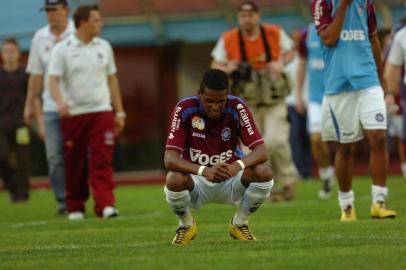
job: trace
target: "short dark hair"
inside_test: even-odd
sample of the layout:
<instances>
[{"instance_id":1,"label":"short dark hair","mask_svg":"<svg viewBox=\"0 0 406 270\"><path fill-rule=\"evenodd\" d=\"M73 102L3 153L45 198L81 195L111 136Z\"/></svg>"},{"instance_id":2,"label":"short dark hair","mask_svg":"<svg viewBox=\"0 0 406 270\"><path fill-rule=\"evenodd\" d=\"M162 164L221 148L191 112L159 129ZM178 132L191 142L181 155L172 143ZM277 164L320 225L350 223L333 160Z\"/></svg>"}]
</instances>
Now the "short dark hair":
<instances>
[{"instance_id":1,"label":"short dark hair","mask_svg":"<svg viewBox=\"0 0 406 270\"><path fill-rule=\"evenodd\" d=\"M73 16L74 22L76 29L78 29L81 21L88 21L90 16L91 11L99 11L99 9L98 5L82 5L77 8Z\"/></svg>"},{"instance_id":2,"label":"short dark hair","mask_svg":"<svg viewBox=\"0 0 406 270\"><path fill-rule=\"evenodd\" d=\"M249 0L247 1L243 1L238 7L238 12L243 11L248 11L259 12L259 10L258 5L253 1L249 1Z\"/></svg>"},{"instance_id":3,"label":"short dark hair","mask_svg":"<svg viewBox=\"0 0 406 270\"><path fill-rule=\"evenodd\" d=\"M200 86L199 92L202 93L206 88L212 90L220 91L227 90L228 92L229 86L229 78L227 74L223 71L219 69L208 69L204 74Z\"/></svg>"},{"instance_id":4,"label":"short dark hair","mask_svg":"<svg viewBox=\"0 0 406 270\"><path fill-rule=\"evenodd\" d=\"M19 42L14 38L12 37L8 37L6 38L2 41L1 46L2 47L6 44L11 44L15 45L19 50L20 48Z\"/></svg>"}]
</instances>

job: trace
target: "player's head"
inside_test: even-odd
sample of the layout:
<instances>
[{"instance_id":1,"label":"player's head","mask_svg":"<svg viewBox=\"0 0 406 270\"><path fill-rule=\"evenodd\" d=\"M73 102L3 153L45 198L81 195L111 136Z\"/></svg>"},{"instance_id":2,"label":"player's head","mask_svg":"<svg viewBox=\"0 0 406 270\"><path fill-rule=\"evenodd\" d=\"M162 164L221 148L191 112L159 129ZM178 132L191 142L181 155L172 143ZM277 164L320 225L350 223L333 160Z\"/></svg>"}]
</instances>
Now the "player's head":
<instances>
[{"instance_id":1,"label":"player's head","mask_svg":"<svg viewBox=\"0 0 406 270\"><path fill-rule=\"evenodd\" d=\"M201 103L206 115L210 118L219 118L221 115L226 105L229 86L229 80L228 76L224 71L217 69L208 69L205 73L202 80L198 93L200 97Z\"/></svg>"},{"instance_id":2,"label":"player's head","mask_svg":"<svg viewBox=\"0 0 406 270\"><path fill-rule=\"evenodd\" d=\"M12 38L8 38L4 39L1 45L1 57L4 64L16 64L19 62L20 56L20 48L19 44L16 39Z\"/></svg>"},{"instance_id":3,"label":"player's head","mask_svg":"<svg viewBox=\"0 0 406 270\"><path fill-rule=\"evenodd\" d=\"M45 2L44 7L40 10L45 10L47 16L48 22L51 27L52 28L65 26L68 19L69 10L67 1L65 0L45 0Z\"/></svg>"},{"instance_id":4,"label":"player's head","mask_svg":"<svg viewBox=\"0 0 406 270\"><path fill-rule=\"evenodd\" d=\"M240 4L240 5L238 9L237 16L238 22L241 29L248 32L252 32L256 27L258 27L260 19L260 14L259 9L255 2L251 1L245 1Z\"/></svg>"},{"instance_id":5,"label":"player's head","mask_svg":"<svg viewBox=\"0 0 406 270\"><path fill-rule=\"evenodd\" d=\"M85 5L78 7L73 16L76 29L77 29L88 35L92 37L97 36L100 34L103 25L101 15L99 9L97 5Z\"/></svg>"}]
</instances>

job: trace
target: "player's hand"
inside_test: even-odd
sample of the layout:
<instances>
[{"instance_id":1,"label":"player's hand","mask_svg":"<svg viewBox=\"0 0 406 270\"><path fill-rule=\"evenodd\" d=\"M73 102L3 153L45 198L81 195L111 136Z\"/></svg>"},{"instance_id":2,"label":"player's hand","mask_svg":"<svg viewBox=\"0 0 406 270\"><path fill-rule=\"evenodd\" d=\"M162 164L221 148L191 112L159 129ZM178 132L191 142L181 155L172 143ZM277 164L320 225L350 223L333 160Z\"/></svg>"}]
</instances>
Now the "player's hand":
<instances>
[{"instance_id":1,"label":"player's hand","mask_svg":"<svg viewBox=\"0 0 406 270\"><path fill-rule=\"evenodd\" d=\"M271 78L276 79L280 78L282 74L284 66L283 65L280 61L271 61L267 66L269 72L271 76Z\"/></svg>"},{"instance_id":2,"label":"player's hand","mask_svg":"<svg viewBox=\"0 0 406 270\"><path fill-rule=\"evenodd\" d=\"M28 102L27 101L24 107L24 120L26 124L30 126L31 125L33 120L35 116L34 110L32 104L31 104Z\"/></svg>"},{"instance_id":3,"label":"player's hand","mask_svg":"<svg viewBox=\"0 0 406 270\"><path fill-rule=\"evenodd\" d=\"M38 120L37 125L37 131L38 137L42 140L46 139L45 138L45 128L44 119L42 118Z\"/></svg>"},{"instance_id":4,"label":"player's hand","mask_svg":"<svg viewBox=\"0 0 406 270\"><path fill-rule=\"evenodd\" d=\"M298 114L303 115L305 114L306 108L305 103L302 96L296 96L295 103L295 109Z\"/></svg>"},{"instance_id":5,"label":"player's hand","mask_svg":"<svg viewBox=\"0 0 406 270\"><path fill-rule=\"evenodd\" d=\"M115 127L114 132L115 136L118 136L123 130L125 126L125 120L124 118L116 117L115 118Z\"/></svg>"},{"instance_id":6,"label":"player's hand","mask_svg":"<svg viewBox=\"0 0 406 270\"><path fill-rule=\"evenodd\" d=\"M70 109L69 106L66 102L62 101L57 103L58 110L60 117L66 117L70 116L69 109Z\"/></svg>"},{"instance_id":7,"label":"player's hand","mask_svg":"<svg viewBox=\"0 0 406 270\"><path fill-rule=\"evenodd\" d=\"M228 61L225 72L229 74L233 73L234 71L238 70L239 66L239 61L234 60L229 62Z\"/></svg>"},{"instance_id":8,"label":"player's hand","mask_svg":"<svg viewBox=\"0 0 406 270\"><path fill-rule=\"evenodd\" d=\"M387 96L386 94L385 101L387 109L390 114L395 114L398 110L399 108L395 101L395 98L393 94L388 94Z\"/></svg>"},{"instance_id":9,"label":"player's hand","mask_svg":"<svg viewBox=\"0 0 406 270\"><path fill-rule=\"evenodd\" d=\"M239 164L236 162L235 162L231 164L224 164L227 168L231 177L233 177L238 174L238 172L242 169L240 164Z\"/></svg>"},{"instance_id":10,"label":"player's hand","mask_svg":"<svg viewBox=\"0 0 406 270\"><path fill-rule=\"evenodd\" d=\"M218 164L211 167L206 167L203 172L203 175L208 181L216 183L223 182L231 178L231 175L227 166L224 166L224 164Z\"/></svg>"}]
</instances>

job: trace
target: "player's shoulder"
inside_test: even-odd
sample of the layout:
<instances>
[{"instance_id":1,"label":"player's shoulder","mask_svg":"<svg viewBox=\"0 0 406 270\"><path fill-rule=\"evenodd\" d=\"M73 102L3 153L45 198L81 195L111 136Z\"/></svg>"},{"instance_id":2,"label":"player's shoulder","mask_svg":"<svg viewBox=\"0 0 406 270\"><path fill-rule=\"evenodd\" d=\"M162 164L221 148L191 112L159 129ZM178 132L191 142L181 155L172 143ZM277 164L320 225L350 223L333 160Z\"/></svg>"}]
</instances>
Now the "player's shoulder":
<instances>
[{"instance_id":1,"label":"player's shoulder","mask_svg":"<svg viewBox=\"0 0 406 270\"><path fill-rule=\"evenodd\" d=\"M281 28L279 25L275 24L267 23L263 23L262 25L265 29L266 31L271 32L278 32L282 29Z\"/></svg>"},{"instance_id":2,"label":"player's shoulder","mask_svg":"<svg viewBox=\"0 0 406 270\"><path fill-rule=\"evenodd\" d=\"M178 107L182 107L182 109L185 109L191 107L198 106L199 104L199 97L196 95L192 95L194 96L189 96L185 98L184 98L179 101L178 102L176 106Z\"/></svg>"},{"instance_id":3,"label":"player's shoulder","mask_svg":"<svg viewBox=\"0 0 406 270\"><path fill-rule=\"evenodd\" d=\"M239 97L237 96L232 95L228 95L227 100L228 98L228 107L232 108L230 109L241 110L243 108L247 107L247 105L245 101Z\"/></svg>"},{"instance_id":4,"label":"player's shoulder","mask_svg":"<svg viewBox=\"0 0 406 270\"><path fill-rule=\"evenodd\" d=\"M395 32L394 38L397 39L404 40L406 37L406 25L404 25L398 29L397 32Z\"/></svg>"},{"instance_id":5,"label":"player's shoulder","mask_svg":"<svg viewBox=\"0 0 406 270\"><path fill-rule=\"evenodd\" d=\"M111 45L107 40L100 37L95 37L93 40L93 42L97 45L99 45L105 47L111 47Z\"/></svg>"},{"instance_id":6,"label":"player's shoulder","mask_svg":"<svg viewBox=\"0 0 406 270\"><path fill-rule=\"evenodd\" d=\"M39 41L44 39L48 37L49 27L47 24L46 26L44 26L37 30L34 34L33 38L33 42L39 42Z\"/></svg>"},{"instance_id":7,"label":"player's shoulder","mask_svg":"<svg viewBox=\"0 0 406 270\"><path fill-rule=\"evenodd\" d=\"M237 27L235 27L223 33L222 37L226 40L229 39L233 38L238 36L239 28Z\"/></svg>"}]
</instances>

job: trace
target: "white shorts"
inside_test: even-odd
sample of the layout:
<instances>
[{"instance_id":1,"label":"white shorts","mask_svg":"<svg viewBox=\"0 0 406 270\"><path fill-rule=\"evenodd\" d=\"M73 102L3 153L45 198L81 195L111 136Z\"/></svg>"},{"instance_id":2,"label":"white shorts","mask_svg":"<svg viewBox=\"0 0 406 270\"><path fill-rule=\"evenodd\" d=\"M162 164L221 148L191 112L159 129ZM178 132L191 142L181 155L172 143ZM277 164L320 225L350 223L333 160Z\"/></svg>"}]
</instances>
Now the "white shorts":
<instances>
[{"instance_id":1,"label":"white shorts","mask_svg":"<svg viewBox=\"0 0 406 270\"><path fill-rule=\"evenodd\" d=\"M403 139L403 116L401 115L393 115L389 116L389 134L391 137L395 137Z\"/></svg>"},{"instance_id":2,"label":"white shorts","mask_svg":"<svg viewBox=\"0 0 406 270\"><path fill-rule=\"evenodd\" d=\"M197 175L190 175L194 182L194 190L190 193L191 197L191 207L196 208L200 208L201 206L210 202L216 203L227 204L239 205L243 199L244 193L246 189L241 182L243 171L242 169L237 175L231 178L226 181L219 183L213 183L208 181L205 177Z\"/></svg>"},{"instance_id":3,"label":"white shorts","mask_svg":"<svg viewBox=\"0 0 406 270\"><path fill-rule=\"evenodd\" d=\"M321 129L321 124L322 116L321 118L322 110L322 106L320 103L314 102L310 102L308 105L308 125L307 123L308 132L311 134L317 133L321 133L322 127Z\"/></svg>"},{"instance_id":4,"label":"white shorts","mask_svg":"<svg viewBox=\"0 0 406 270\"><path fill-rule=\"evenodd\" d=\"M387 130L387 114L382 87L378 86L362 90L351 92L344 92L333 95L325 95L323 99L322 108L322 141L337 141L341 143L350 143L358 141L364 137L363 130Z\"/></svg>"}]
</instances>

